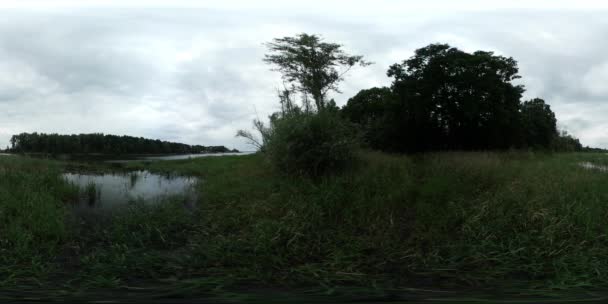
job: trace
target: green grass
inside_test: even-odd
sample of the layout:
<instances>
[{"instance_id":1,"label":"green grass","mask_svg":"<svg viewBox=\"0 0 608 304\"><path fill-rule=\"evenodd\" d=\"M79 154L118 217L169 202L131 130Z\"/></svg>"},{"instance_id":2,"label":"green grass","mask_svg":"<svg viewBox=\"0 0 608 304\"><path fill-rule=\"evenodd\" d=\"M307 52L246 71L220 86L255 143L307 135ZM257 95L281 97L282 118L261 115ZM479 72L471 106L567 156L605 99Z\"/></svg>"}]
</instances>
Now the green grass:
<instances>
[{"instance_id":1,"label":"green grass","mask_svg":"<svg viewBox=\"0 0 608 304\"><path fill-rule=\"evenodd\" d=\"M60 246L67 240L69 233L66 222L67 202L72 201L78 190L58 179L59 169L56 163L46 161L12 157L0 157L0 286L12 284L37 283L45 278L52 269L52 265L47 261L56 255Z\"/></svg>"},{"instance_id":2,"label":"green grass","mask_svg":"<svg viewBox=\"0 0 608 304\"><path fill-rule=\"evenodd\" d=\"M70 220L68 202L79 192L57 176L65 164L14 157L0 157L0 279L0 286L16 288L21 284L57 285L57 277L65 278L61 283L76 288L112 288L172 283L184 292L243 286L321 287L326 290L354 287L387 289L409 287L491 287L502 286L568 289L584 287L603 288L608 280L608 173L580 168L579 161L608 164L608 156L601 154L547 154L516 152L494 153L442 153L402 157L365 151L359 164L346 172L320 180L284 177L273 171L261 155L201 158L188 160L126 164L124 169L144 169L160 173L198 175L199 208L194 211L184 210L178 197L158 205L134 204L112 217L81 223Z\"/></svg>"}]
</instances>

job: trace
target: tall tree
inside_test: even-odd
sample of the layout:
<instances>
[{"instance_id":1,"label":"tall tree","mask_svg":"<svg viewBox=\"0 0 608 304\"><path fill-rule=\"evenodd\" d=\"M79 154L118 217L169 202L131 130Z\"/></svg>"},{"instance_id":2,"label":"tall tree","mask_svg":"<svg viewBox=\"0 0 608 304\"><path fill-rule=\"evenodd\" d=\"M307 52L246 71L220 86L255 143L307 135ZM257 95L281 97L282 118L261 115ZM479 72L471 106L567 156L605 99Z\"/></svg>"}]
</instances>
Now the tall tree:
<instances>
[{"instance_id":1,"label":"tall tree","mask_svg":"<svg viewBox=\"0 0 608 304\"><path fill-rule=\"evenodd\" d=\"M392 98L392 93L390 89L386 87L379 88L375 87L374 88L362 90L348 100L346 105L343 107L342 112L349 120L356 123L363 124L371 120L374 120L383 115L386 110L388 100Z\"/></svg>"},{"instance_id":2,"label":"tall tree","mask_svg":"<svg viewBox=\"0 0 608 304\"><path fill-rule=\"evenodd\" d=\"M526 145L530 147L538 147L549 148L553 141L558 135L555 115L543 99L536 98L525 102L521 106L521 117L523 132L525 136Z\"/></svg>"},{"instance_id":3,"label":"tall tree","mask_svg":"<svg viewBox=\"0 0 608 304\"><path fill-rule=\"evenodd\" d=\"M415 51L415 55L399 64L392 65L387 74L394 79L392 87L400 102L404 131L407 135L407 150L460 149L495 149L508 148L516 143L517 131L517 122L512 122L518 115L520 100L524 88L511 82L519 77L515 59L495 55L491 52L478 51L473 53L468 53L444 44L432 44Z\"/></svg>"},{"instance_id":4,"label":"tall tree","mask_svg":"<svg viewBox=\"0 0 608 304\"><path fill-rule=\"evenodd\" d=\"M294 85L295 89L305 95L310 95L315 103L317 110L321 111L325 109L327 105L326 95L330 91L340 92L337 84L343 80L344 75L355 65L365 66L371 64L358 55L350 55L344 52L340 44L324 42L319 36L304 33L291 37L277 38L266 44L271 53L265 55L264 61L275 66L275 70L282 73L283 80Z\"/></svg>"},{"instance_id":5,"label":"tall tree","mask_svg":"<svg viewBox=\"0 0 608 304\"><path fill-rule=\"evenodd\" d=\"M364 89L348 100L346 105L341 109L341 115L356 125L368 145L373 148L387 150L400 150L394 146L400 142L399 133L396 129L399 129L399 118L394 111L398 111L398 106L395 102L394 95L390 88L385 87L379 88L375 87L370 89Z\"/></svg>"}]
</instances>

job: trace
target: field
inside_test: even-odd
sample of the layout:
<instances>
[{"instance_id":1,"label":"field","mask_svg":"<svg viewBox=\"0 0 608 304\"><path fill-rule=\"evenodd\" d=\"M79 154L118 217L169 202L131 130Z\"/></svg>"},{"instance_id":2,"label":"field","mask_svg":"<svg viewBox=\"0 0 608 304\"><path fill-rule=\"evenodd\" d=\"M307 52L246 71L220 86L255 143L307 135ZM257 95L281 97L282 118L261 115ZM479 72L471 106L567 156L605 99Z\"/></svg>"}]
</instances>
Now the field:
<instances>
[{"instance_id":1,"label":"field","mask_svg":"<svg viewBox=\"0 0 608 304\"><path fill-rule=\"evenodd\" d=\"M142 169L158 172L198 176L199 207L193 211L183 208L177 198L156 206L135 203L107 217L84 220L73 215L69 206L80 190L62 180L59 174L69 163L10 156L0 157L0 289L5 291L44 290L54 295L95 290L144 290L154 287L155 293L188 295L269 288L276 290L314 290L337 294L350 290L384 291L391 290L506 288L533 290L553 290L604 289L608 285L608 173L580 167L580 163L608 164L608 155L590 153L552 154L520 152L487 153L457 152L404 156L361 151L358 164L344 173L316 181L283 177L273 171L261 155L214 157L175 161L135 162L112 168L95 166L94 170L119 170Z\"/></svg>"}]
</instances>

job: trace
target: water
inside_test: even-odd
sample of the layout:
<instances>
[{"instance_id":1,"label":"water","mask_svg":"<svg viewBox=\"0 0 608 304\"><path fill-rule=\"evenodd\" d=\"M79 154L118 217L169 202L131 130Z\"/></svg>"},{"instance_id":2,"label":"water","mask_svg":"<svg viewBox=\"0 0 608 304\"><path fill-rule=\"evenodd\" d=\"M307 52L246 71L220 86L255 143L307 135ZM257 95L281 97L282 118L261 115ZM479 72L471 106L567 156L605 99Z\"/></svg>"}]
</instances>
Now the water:
<instances>
[{"instance_id":1,"label":"water","mask_svg":"<svg viewBox=\"0 0 608 304\"><path fill-rule=\"evenodd\" d=\"M245 152L240 152L218 153L213 153L191 154L170 155L150 156L139 156L132 159L120 159L108 160L105 162L112 163L123 163L140 160L147 160L151 161L164 160L180 160L196 158L205 157L213 157L233 155L246 155L251 154L256 152L252 151L247 151Z\"/></svg>"},{"instance_id":2,"label":"water","mask_svg":"<svg viewBox=\"0 0 608 304\"><path fill-rule=\"evenodd\" d=\"M136 201L143 201L148 204L152 204L160 202L168 197L175 196L179 196L188 207L193 207L196 197L195 186L198 180L193 177L158 175L145 171L133 171L135 172L123 173L87 174L81 173L64 173L63 176L66 180L76 185L80 188L80 193L78 206L85 209L94 209L98 210L111 209Z\"/></svg>"},{"instance_id":3,"label":"water","mask_svg":"<svg viewBox=\"0 0 608 304\"><path fill-rule=\"evenodd\" d=\"M254 153L253 151L248 151L246 152L240 152L218 153L211 153L195 154L175 155L159 156L155 156L141 157L138 159L147 160L178 160L195 158L204 157L225 156L232 155L246 155Z\"/></svg>"},{"instance_id":4,"label":"water","mask_svg":"<svg viewBox=\"0 0 608 304\"><path fill-rule=\"evenodd\" d=\"M598 170L604 172L608 172L608 167L591 163L592 162L580 162L579 165L584 168L589 169L593 169Z\"/></svg>"}]
</instances>

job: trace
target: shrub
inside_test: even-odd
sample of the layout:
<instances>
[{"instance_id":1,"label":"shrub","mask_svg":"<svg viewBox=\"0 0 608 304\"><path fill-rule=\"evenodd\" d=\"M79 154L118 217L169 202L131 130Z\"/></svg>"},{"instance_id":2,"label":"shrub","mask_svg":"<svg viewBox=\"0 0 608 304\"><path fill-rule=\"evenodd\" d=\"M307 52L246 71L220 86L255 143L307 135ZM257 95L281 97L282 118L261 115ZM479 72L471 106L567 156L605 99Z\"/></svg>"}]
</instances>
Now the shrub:
<instances>
[{"instance_id":1,"label":"shrub","mask_svg":"<svg viewBox=\"0 0 608 304\"><path fill-rule=\"evenodd\" d=\"M352 129L335 113L327 111L316 113L295 111L274 119L272 123L273 131L267 143L267 151L270 161L280 172L290 175L301 175L315 177L335 172L346 167L353 162L357 141L352 133Z\"/></svg>"}]
</instances>

